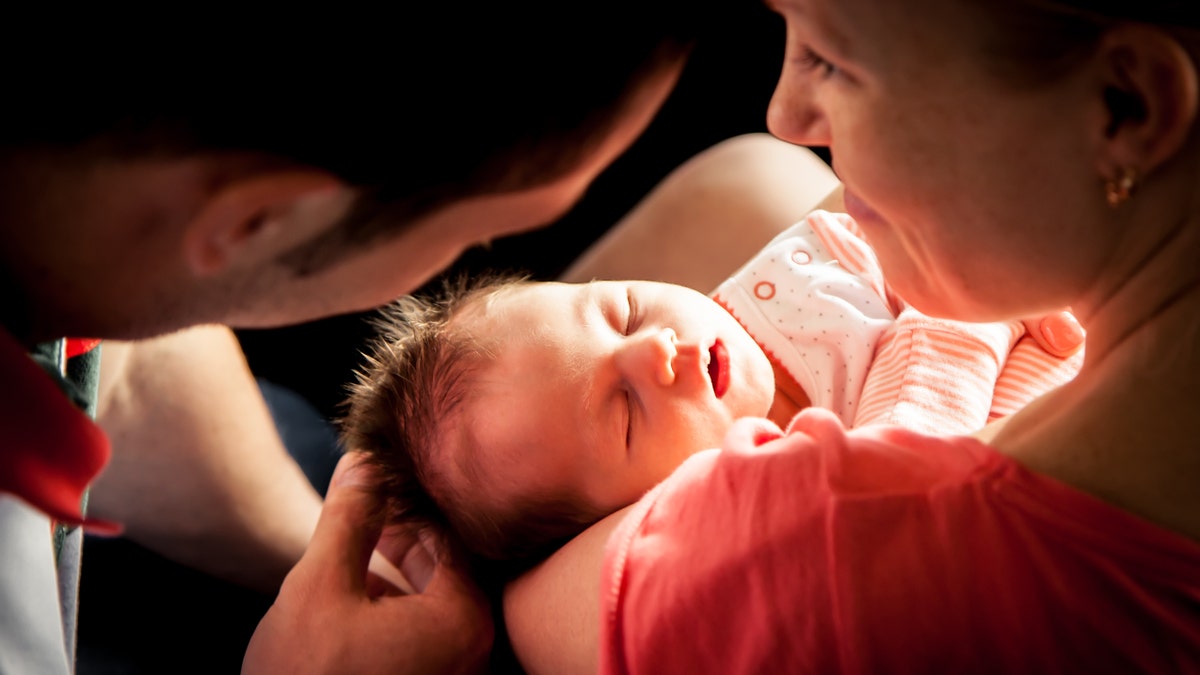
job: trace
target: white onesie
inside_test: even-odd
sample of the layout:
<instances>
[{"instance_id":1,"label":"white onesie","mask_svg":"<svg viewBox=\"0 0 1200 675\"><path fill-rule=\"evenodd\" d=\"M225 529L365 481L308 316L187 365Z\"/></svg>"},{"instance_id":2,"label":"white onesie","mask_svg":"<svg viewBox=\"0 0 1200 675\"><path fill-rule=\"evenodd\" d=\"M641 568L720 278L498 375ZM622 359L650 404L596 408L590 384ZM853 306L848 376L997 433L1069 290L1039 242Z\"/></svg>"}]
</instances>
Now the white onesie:
<instances>
[{"instance_id":1,"label":"white onesie","mask_svg":"<svg viewBox=\"0 0 1200 675\"><path fill-rule=\"evenodd\" d=\"M834 411L848 428L853 424L865 379L881 336L894 320L894 312L887 302L881 269L873 251L846 227L852 223L847 215L817 212L781 233L714 291L713 296L749 331L765 352L780 364L806 392L814 405Z\"/></svg>"}]
</instances>

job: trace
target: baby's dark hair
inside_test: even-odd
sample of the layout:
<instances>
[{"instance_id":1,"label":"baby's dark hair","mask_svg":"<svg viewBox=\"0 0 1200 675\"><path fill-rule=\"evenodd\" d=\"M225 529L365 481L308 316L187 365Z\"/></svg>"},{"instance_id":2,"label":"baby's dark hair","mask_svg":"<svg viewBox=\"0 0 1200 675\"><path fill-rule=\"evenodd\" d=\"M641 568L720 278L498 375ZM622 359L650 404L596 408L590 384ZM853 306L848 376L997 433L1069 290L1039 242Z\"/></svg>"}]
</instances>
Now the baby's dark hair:
<instances>
[{"instance_id":1,"label":"baby's dark hair","mask_svg":"<svg viewBox=\"0 0 1200 675\"><path fill-rule=\"evenodd\" d=\"M379 310L375 324L378 334L372 342L345 404L347 412L340 421L343 448L361 452L380 469L380 503L385 505L387 522L451 536L474 558L497 563L514 572L540 560L604 515L568 493L529 493L489 507L472 498L487 481L467 455L454 466L467 478L463 486L447 481L437 452L461 424L462 403L470 396L474 373L491 361L494 353L488 339L454 327L455 320L467 310L500 294L532 282L524 275L505 273L447 278L434 290L405 297Z\"/></svg>"}]
</instances>

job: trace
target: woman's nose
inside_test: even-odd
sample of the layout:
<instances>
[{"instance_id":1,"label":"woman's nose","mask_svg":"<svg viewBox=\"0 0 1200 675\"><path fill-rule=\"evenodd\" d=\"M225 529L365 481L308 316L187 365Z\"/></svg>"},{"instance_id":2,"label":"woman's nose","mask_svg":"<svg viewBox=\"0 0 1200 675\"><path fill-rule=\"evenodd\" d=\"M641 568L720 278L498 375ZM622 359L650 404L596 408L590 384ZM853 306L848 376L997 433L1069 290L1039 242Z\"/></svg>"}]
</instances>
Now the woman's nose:
<instances>
[{"instance_id":1,"label":"woman's nose","mask_svg":"<svg viewBox=\"0 0 1200 675\"><path fill-rule=\"evenodd\" d=\"M827 117L814 100L814 76L810 73L800 72L797 66L791 63L792 59L788 59L785 63L768 107L767 124L769 131L778 138L795 144L816 147L826 147L830 145L830 132Z\"/></svg>"},{"instance_id":2,"label":"woman's nose","mask_svg":"<svg viewBox=\"0 0 1200 675\"><path fill-rule=\"evenodd\" d=\"M637 333L624 340L617 353L616 361L623 376L632 381L646 381L664 387L672 385L676 379L675 366L677 335L672 328L662 328Z\"/></svg>"}]
</instances>

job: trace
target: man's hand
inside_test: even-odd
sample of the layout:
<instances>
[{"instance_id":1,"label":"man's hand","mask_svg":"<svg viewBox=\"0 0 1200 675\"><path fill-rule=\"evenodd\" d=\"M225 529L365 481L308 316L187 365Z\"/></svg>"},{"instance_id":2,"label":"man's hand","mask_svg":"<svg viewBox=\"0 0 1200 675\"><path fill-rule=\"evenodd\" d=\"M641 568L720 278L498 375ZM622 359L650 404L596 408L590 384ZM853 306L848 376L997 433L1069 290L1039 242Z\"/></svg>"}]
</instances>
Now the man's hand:
<instances>
[{"instance_id":1,"label":"man's hand","mask_svg":"<svg viewBox=\"0 0 1200 675\"><path fill-rule=\"evenodd\" d=\"M286 578L275 601L251 638L241 673L338 674L471 673L483 672L494 636L488 604L477 587L442 554L427 562L433 571L423 591L415 594L379 594L369 581L368 564L377 546L384 555L394 555L395 542L379 543L382 523L371 489L375 477L353 452L342 458L333 477L315 533L306 552ZM426 544L418 543L406 552L408 558L428 555ZM415 567L410 558L402 563L405 571Z\"/></svg>"}]
</instances>

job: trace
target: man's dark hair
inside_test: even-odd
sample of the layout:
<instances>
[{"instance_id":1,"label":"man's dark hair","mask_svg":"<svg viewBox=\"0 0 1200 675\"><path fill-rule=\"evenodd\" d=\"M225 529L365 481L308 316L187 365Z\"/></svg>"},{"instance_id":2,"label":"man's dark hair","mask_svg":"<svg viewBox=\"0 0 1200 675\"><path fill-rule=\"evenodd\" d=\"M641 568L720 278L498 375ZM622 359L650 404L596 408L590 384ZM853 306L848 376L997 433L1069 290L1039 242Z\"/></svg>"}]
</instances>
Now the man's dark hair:
<instances>
[{"instance_id":1,"label":"man's dark hair","mask_svg":"<svg viewBox=\"0 0 1200 675\"><path fill-rule=\"evenodd\" d=\"M288 261L301 272L317 270L342 253L462 197L513 191L545 184L574 168L603 140L646 76L682 59L715 14L715 0L607 0L587 2L416 2L385 3L386 10L329 6L308 16L177 18L169 25L144 14L123 23L118 16L73 29L56 20L40 31L31 21L3 49L6 103L0 117L0 148L84 149L107 156L175 155L211 151L250 151L293 164L328 170L359 191L356 207L342 226L295 252Z\"/></svg>"}]
</instances>

